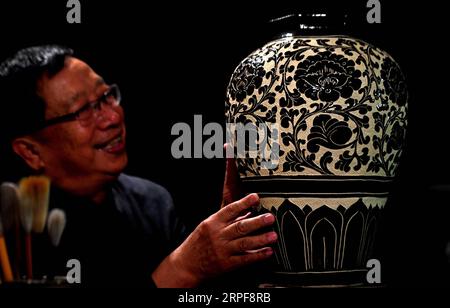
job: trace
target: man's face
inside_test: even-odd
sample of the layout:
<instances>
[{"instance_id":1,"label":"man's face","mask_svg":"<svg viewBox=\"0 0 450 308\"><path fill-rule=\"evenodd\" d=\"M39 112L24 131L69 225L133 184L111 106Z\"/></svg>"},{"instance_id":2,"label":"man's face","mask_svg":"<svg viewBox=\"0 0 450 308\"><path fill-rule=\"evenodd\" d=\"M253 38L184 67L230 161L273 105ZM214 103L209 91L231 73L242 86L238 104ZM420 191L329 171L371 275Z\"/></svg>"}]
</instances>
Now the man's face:
<instances>
[{"instance_id":1,"label":"man's face","mask_svg":"<svg viewBox=\"0 0 450 308\"><path fill-rule=\"evenodd\" d=\"M124 169L127 163L127 156L125 148L125 132L124 117L122 107L102 104L101 109L94 118L86 123L75 120L49 126L40 132L41 155L45 165L45 173L51 177L55 182L66 183L71 180L87 181L92 180L97 182L114 178ZM38 93L46 103L46 120L77 111L88 103L96 100L110 88L87 64L73 57L68 57L65 62L65 67L53 77L43 76L38 83Z\"/></svg>"}]
</instances>

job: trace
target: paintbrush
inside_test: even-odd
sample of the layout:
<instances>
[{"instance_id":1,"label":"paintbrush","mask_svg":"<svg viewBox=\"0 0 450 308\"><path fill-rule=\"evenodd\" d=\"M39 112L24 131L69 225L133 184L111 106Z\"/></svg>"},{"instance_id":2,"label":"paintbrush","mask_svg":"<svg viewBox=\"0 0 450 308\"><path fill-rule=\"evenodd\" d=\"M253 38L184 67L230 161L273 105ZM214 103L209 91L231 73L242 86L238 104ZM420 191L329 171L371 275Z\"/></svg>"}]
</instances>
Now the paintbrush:
<instances>
[{"instance_id":1,"label":"paintbrush","mask_svg":"<svg viewBox=\"0 0 450 308\"><path fill-rule=\"evenodd\" d=\"M18 215L19 207L19 201L18 188L16 184L8 182L0 184L0 211L3 216L3 227L5 231L12 229L19 221L19 213Z\"/></svg>"},{"instance_id":2,"label":"paintbrush","mask_svg":"<svg viewBox=\"0 0 450 308\"><path fill-rule=\"evenodd\" d=\"M15 183L5 182L0 185L0 211L2 218L4 234L6 234L13 229L13 240L15 251L15 256L13 264L14 266L15 278L18 279L20 278L20 274L21 248L20 225L19 216L19 194L17 185Z\"/></svg>"},{"instance_id":3,"label":"paintbrush","mask_svg":"<svg viewBox=\"0 0 450 308\"><path fill-rule=\"evenodd\" d=\"M27 276L28 279L32 279L33 275L32 264L32 253L31 232L32 230L40 234L44 230L48 208L50 182L48 178L44 176L30 176L32 177L23 178L19 184L20 208L20 219L24 230L26 234L25 238L26 242L26 254Z\"/></svg>"},{"instance_id":4,"label":"paintbrush","mask_svg":"<svg viewBox=\"0 0 450 308\"><path fill-rule=\"evenodd\" d=\"M66 223L66 216L64 211L60 209L56 209L51 210L48 216L47 227L47 228L52 245L56 247L59 245L61 237L65 227Z\"/></svg>"},{"instance_id":5,"label":"paintbrush","mask_svg":"<svg viewBox=\"0 0 450 308\"><path fill-rule=\"evenodd\" d=\"M5 239L3 235L3 230L2 217L0 214L0 263L2 268L4 279L7 283L13 281L13 276L10 263L6 244Z\"/></svg>"}]
</instances>

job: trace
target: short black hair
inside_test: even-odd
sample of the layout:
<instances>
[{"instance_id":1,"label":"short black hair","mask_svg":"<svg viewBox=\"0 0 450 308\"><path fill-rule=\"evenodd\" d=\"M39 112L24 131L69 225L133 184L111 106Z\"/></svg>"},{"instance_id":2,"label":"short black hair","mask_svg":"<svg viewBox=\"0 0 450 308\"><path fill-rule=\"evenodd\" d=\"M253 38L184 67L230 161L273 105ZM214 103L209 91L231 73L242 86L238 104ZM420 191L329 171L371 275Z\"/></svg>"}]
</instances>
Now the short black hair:
<instances>
[{"instance_id":1,"label":"short black hair","mask_svg":"<svg viewBox=\"0 0 450 308\"><path fill-rule=\"evenodd\" d=\"M0 93L1 127L0 134L4 135L10 140L16 137L33 132L45 119L45 103L37 93L37 84L39 79L46 73L52 76L59 72L64 66L65 58L73 54L72 50L68 48L56 45L44 45L31 47L20 50L14 55L0 64Z\"/></svg>"},{"instance_id":2,"label":"short black hair","mask_svg":"<svg viewBox=\"0 0 450 308\"><path fill-rule=\"evenodd\" d=\"M42 126L45 119L45 112L46 104L42 98L37 94L37 85L40 78L45 74L52 76L58 73L64 66L66 57L73 54L72 49L57 45L45 45L26 48L20 50L0 64L0 156L1 166L15 155L12 153L11 143L14 138L32 133Z\"/></svg>"}]
</instances>

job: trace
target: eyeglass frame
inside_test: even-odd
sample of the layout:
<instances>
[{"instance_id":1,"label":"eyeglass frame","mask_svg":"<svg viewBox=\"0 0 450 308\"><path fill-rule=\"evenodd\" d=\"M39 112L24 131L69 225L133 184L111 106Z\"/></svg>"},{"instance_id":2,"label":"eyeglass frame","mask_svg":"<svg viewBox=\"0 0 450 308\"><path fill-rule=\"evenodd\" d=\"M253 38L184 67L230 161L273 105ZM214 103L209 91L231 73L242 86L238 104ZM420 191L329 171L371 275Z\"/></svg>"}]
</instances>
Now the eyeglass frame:
<instances>
[{"instance_id":1,"label":"eyeglass frame","mask_svg":"<svg viewBox=\"0 0 450 308\"><path fill-rule=\"evenodd\" d=\"M114 104L108 106L119 106L121 102L121 93L119 88L117 84L112 84L99 98L92 102L87 103L77 110L73 112L46 120L45 119L40 127L43 128L66 122L79 120L77 119L80 113L90 108L94 110L101 110L101 105L106 104L106 98L113 90L117 91L117 97Z\"/></svg>"}]
</instances>

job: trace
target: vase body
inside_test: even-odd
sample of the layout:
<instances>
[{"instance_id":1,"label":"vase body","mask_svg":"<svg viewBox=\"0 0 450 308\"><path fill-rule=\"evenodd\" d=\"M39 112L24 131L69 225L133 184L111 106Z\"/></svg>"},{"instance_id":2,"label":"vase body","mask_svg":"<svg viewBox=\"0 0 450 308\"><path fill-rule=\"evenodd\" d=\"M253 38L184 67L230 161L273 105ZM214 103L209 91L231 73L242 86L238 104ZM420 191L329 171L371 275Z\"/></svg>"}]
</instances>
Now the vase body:
<instances>
[{"instance_id":1,"label":"vase body","mask_svg":"<svg viewBox=\"0 0 450 308\"><path fill-rule=\"evenodd\" d=\"M395 177L404 144L407 121L407 91L404 77L397 63L384 51L363 41L346 36L295 36L281 38L270 42L244 59L234 71L227 90L226 117L228 123L249 125L255 127L268 126L271 134L261 147L256 155L241 155L237 151L239 141L235 130L230 131L230 141L234 147L239 173L247 192L257 192L261 199L259 211L274 213L276 220L274 228L279 237L275 246L273 281L279 284L310 285L348 285L365 283L368 260L372 258L372 253L381 215L388 198L390 184ZM267 157L264 152L274 153L270 169L263 164ZM246 143L244 149L252 149Z\"/></svg>"}]
</instances>

